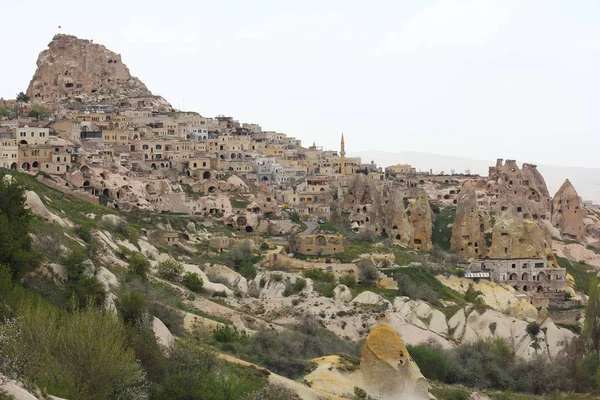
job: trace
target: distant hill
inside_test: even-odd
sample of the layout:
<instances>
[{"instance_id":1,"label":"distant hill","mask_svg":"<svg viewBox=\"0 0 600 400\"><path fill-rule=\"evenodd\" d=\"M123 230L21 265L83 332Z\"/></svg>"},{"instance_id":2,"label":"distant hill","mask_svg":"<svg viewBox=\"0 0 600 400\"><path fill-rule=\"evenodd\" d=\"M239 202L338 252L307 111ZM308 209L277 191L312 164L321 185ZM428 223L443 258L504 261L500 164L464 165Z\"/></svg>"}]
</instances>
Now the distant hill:
<instances>
[{"instance_id":1,"label":"distant hill","mask_svg":"<svg viewBox=\"0 0 600 400\"><path fill-rule=\"evenodd\" d=\"M403 152L397 153L378 151L363 151L350 154L350 156L361 157L364 163L372 161L381 166L387 166L400 163L410 164L419 170L426 171L432 170L434 174L441 172L450 173L453 168L457 174L469 169L472 173L476 173L484 176L488 176L488 167L495 165L496 160L482 160L418 152ZM575 187L581 197L585 200L591 200L600 205L600 168L567 167L552 165L538 165L538 169L544 177L551 195L557 191L565 179L569 179ZM530 160L517 160L519 165Z\"/></svg>"}]
</instances>

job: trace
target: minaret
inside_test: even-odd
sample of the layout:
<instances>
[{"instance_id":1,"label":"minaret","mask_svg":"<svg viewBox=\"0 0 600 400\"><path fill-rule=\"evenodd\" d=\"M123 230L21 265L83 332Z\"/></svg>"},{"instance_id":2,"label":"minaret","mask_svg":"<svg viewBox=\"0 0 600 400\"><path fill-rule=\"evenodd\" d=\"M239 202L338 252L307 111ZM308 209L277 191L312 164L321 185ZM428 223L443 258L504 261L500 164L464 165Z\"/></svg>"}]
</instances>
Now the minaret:
<instances>
[{"instance_id":1,"label":"minaret","mask_svg":"<svg viewBox=\"0 0 600 400\"><path fill-rule=\"evenodd\" d=\"M345 151L345 147L344 136L342 132L341 141L340 161L340 173L341 175L345 175L346 171L345 158L346 153Z\"/></svg>"}]
</instances>

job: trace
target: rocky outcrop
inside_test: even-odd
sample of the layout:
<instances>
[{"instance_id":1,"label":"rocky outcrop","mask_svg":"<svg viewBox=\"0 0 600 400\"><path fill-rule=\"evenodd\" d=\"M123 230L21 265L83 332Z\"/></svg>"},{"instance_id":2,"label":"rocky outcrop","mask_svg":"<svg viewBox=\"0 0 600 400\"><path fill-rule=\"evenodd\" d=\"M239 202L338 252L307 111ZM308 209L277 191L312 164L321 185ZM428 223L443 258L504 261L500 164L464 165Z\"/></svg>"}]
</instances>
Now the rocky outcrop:
<instances>
[{"instance_id":1,"label":"rocky outcrop","mask_svg":"<svg viewBox=\"0 0 600 400\"><path fill-rule=\"evenodd\" d=\"M478 207L476 193L472 188L465 188L460 193L458 199L458 204L451 237L450 246L451 251L458 253L466 257L484 257L487 253L487 246L484 234L486 227L486 219Z\"/></svg>"},{"instance_id":2,"label":"rocky outcrop","mask_svg":"<svg viewBox=\"0 0 600 400\"><path fill-rule=\"evenodd\" d=\"M551 245L551 240L532 217L527 207L516 201L503 207L503 210L497 218L492 231L492 245L489 250L488 254L490 258L539 258L547 260L550 267L558 267Z\"/></svg>"},{"instance_id":3,"label":"rocky outcrop","mask_svg":"<svg viewBox=\"0 0 600 400\"><path fill-rule=\"evenodd\" d=\"M173 346L174 342L174 338L172 334L169 330L159 318L153 317L152 325L152 329L157 339L158 343L165 347L165 348L169 349Z\"/></svg>"},{"instance_id":4,"label":"rocky outcrop","mask_svg":"<svg viewBox=\"0 0 600 400\"><path fill-rule=\"evenodd\" d=\"M379 187L373 179L363 174L357 174L351 178L348 191L341 204L341 210L348 213L348 218L352 228L356 232L370 232L375 235L386 234L396 244L407 246L421 250L429 250L433 247L431 241L433 216L426 191L421 191L409 200L401 190L391 190L385 186ZM405 208L405 201L409 205Z\"/></svg>"},{"instance_id":5,"label":"rocky outcrop","mask_svg":"<svg viewBox=\"0 0 600 400\"><path fill-rule=\"evenodd\" d=\"M568 178L559 189L552 200L552 224L559 230L562 235L575 240L582 240L584 236L584 221L585 213L579 196Z\"/></svg>"},{"instance_id":6,"label":"rocky outcrop","mask_svg":"<svg viewBox=\"0 0 600 400\"><path fill-rule=\"evenodd\" d=\"M392 192L391 197L386 206L384 211L385 225L386 232L391 240L396 244L407 246L411 244L411 239L414 235L414 228L406 213L404 204L403 193L398 190Z\"/></svg>"},{"instance_id":7,"label":"rocky outcrop","mask_svg":"<svg viewBox=\"0 0 600 400\"><path fill-rule=\"evenodd\" d=\"M503 207L512 202L513 200L518 199L521 204L527 206L534 220L549 220L551 215L551 201L546 184L536 165L524 163L521 170L518 166L515 160L506 160L498 159L496 165L489 168L489 174L487 186L487 192L492 195L488 199L490 206L490 211L502 211Z\"/></svg>"},{"instance_id":8,"label":"rocky outcrop","mask_svg":"<svg viewBox=\"0 0 600 400\"><path fill-rule=\"evenodd\" d=\"M413 227L413 234L410 246L416 249L428 251L432 249L433 215L426 192L422 191L416 199L411 199L407 211L408 218Z\"/></svg>"},{"instance_id":9,"label":"rocky outcrop","mask_svg":"<svg viewBox=\"0 0 600 400\"><path fill-rule=\"evenodd\" d=\"M156 110L169 110L173 108L163 99L153 95L139 79L131 76L129 70L121 60L121 56L90 40L79 39L71 35L59 34L54 36L47 49L41 52L37 61L37 69L27 89L27 93L34 103L49 103L60 102L68 100L88 102L97 104L126 105L132 105L137 108Z\"/></svg>"},{"instance_id":10,"label":"rocky outcrop","mask_svg":"<svg viewBox=\"0 0 600 400\"><path fill-rule=\"evenodd\" d=\"M55 214L49 211L43 203L40 198L35 192L31 191L25 191L25 207L31 210L33 214L48 222L54 222L64 227L70 226L73 224L68 223L64 220Z\"/></svg>"},{"instance_id":11,"label":"rocky outcrop","mask_svg":"<svg viewBox=\"0 0 600 400\"><path fill-rule=\"evenodd\" d=\"M404 343L397 332L390 326L386 324L380 324L372 329L365 341L361 358L360 369L363 376L363 388L371 395L385 400L400 399L428 399L428 384L418 367L408 352Z\"/></svg>"}]
</instances>

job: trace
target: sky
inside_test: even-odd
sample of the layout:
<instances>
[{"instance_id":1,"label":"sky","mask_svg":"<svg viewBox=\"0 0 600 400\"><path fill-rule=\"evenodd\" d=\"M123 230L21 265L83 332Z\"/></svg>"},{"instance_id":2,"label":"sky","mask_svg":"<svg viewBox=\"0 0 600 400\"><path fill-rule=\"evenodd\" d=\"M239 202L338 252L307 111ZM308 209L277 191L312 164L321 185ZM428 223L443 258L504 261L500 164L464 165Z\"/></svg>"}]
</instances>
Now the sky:
<instances>
[{"instance_id":1,"label":"sky","mask_svg":"<svg viewBox=\"0 0 600 400\"><path fill-rule=\"evenodd\" d=\"M165 97L174 107L212 117L223 114L301 139L306 146L314 141L326 149L338 149L340 134L344 132L347 153L372 150L396 152L417 151L482 159L501 158L543 164L600 168L600 3L596 0L561 1L505 0L436 1L376 0L369 2L349 0L198 1L106 0L99 2L30 0L26 2L10 2L2 5L3 57L0 67L0 97L14 98L16 93L25 90L35 70L37 57L58 31L93 40L122 55L123 63L155 93Z\"/></svg>"}]
</instances>

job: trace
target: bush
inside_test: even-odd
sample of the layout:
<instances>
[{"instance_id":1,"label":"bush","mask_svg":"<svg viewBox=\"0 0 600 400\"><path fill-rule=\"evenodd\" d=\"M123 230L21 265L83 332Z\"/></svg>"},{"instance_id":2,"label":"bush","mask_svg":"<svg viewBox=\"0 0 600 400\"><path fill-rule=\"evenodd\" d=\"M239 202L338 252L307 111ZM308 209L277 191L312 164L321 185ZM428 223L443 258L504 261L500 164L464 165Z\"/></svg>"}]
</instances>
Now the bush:
<instances>
[{"instance_id":1,"label":"bush","mask_svg":"<svg viewBox=\"0 0 600 400\"><path fill-rule=\"evenodd\" d=\"M147 312L147 304L144 295L138 291L133 291L120 294L116 303L119 313L126 324L134 324L142 319L143 315Z\"/></svg>"},{"instance_id":2,"label":"bush","mask_svg":"<svg viewBox=\"0 0 600 400\"><path fill-rule=\"evenodd\" d=\"M253 257L254 257L250 243L248 241L244 241L244 242L240 244L236 244L232 245L228 253L226 254L225 259L226 263L237 271L242 267L244 263L252 262Z\"/></svg>"},{"instance_id":3,"label":"bush","mask_svg":"<svg viewBox=\"0 0 600 400\"><path fill-rule=\"evenodd\" d=\"M284 297L287 297L301 292L306 286L307 282L306 280L301 278L297 278L294 283L292 283L288 282L283 293Z\"/></svg>"},{"instance_id":4,"label":"bush","mask_svg":"<svg viewBox=\"0 0 600 400\"><path fill-rule=\"evenodd\" d=\"M184 345L176 344L171 356L167 361L167 372L166 377L160 384L152 397L155 400L182 400L186 399L205 400L232 400L247 399L250 394L259 390L267 384L267 375L257 368L240 366L220 360L212 353L195 347L191 345Z\"/></svg>"},{"instance_id":5,"label":"bush","mask_svg":"<svg viewBox=\"0 0 600 400\"><path fill-rule=\"evenodd\" d=\"M131 257L129 261L129 271L134 274L146 279L150 268L150 264L148 260L143 256L139 253L134 253Z\"/></svg>"},{"instance_id":6,"label":"bush","mask_svg":"<svg viewBox=\"0 0 600 400\"><path fill-rule=\"evenodd\" d=\"M0 389L0 400L16 400L14 396L3 389Z\"/></svg>"},{"instance_id":7,"label":"bush","mask_svg":"<svg viewBox=\"0 0 600 400\"><path fill-rule=\"evenodd\" d=\"M300 400L301 398L292 390L282 385L276 384L268 384L263 388L250 394L250 400Z\"/></svg>"},{"instance_id":8,"label":"bush","mask_svg":"<svg viewBox=\"0 0 600 400\"><path fill-rule=\"evenodd\" d=\"M158 263L158 275L163 278L168 280L177 281L179 280L184 269L181 263L171 259Z\"/></svg>"},{"instance_id":9,"label":"bush","mask_svg":"<svg viewBox=\"0 0 600 400\"><path fill-rule=\"evenodd\" d=\"M322 296L330 298L333 297L334 291L336 285L334 282L330 282L316 281L318 282L314 282L314 290Z\"/></svg>"},{"instance_id":10,"label":"bush","mask_svg":"<svg viewBox=\"0 0 600 400\"><path fill-rule=\"evenodd\" d=\"M354 273L349 273L339 279L339 283L345 285L349 288L355 288L357 283L356 280Z\"/></svg>"},{"instance_id":11,"label":"bush","mask_svg":"<svg viewBox=\"0 0 600 400\"><path fill-rule=\"evenodd\" d=\"M200 293L202 292L204 283L202 278L196 273L187 272L182 276L182 281L183 285L193 292Z\"/></svg>"},{"instance_id":12,"label":"bush","mask_svg":"<svg viewBox=\"0 0 600 400\"><path fill-rule=\"evenodd\" d=\"M367 283L371 283L377 281L379 273L376 267L371 260L363 259L357 263L358 270L360 279Z\"/></svg>"},{"instance_id":13,"label":"bush","mask_svg":"<svg viewBox=\"0 0 600 400\"><path fill-rule=\"evenodd\" d=\"M323 327L317 319L311 316L306 316L299 324L291 327L287 330L279 333L271 331L260 330L246 342L234 342L221 347L241 358L258 364L276 373L292 378L305 374L311 365L310 359L331 354L355 356L360 356L360 344L345 341Z\"/></svg>"},{"instance_id":14,"label":"bush","mask_svg":"<svg viewBox=\"0 0 600 400\"><path fill-rule=\"evenodd\" d=\"M212 335L214 340L219 343L229 343L237 341L248 341L248 335L244 332L239 332L234 326L228 325L218 325L213 331Z\"/></svg>"},{"instance_id":15,"label":"bush","mask_svg":"<svg viewBox=\"0 0 600 400\"><path fill-rule=\"evenodd\" d=\"M250 280L255 278L257 274L257 271L254 265L249 261L243 261L238 271L241 275Z\"/></svg>"},{"instance_id":16,"label":"bush","mask_svg":"<svg viewBox=\"0 0 600 400\"><path fill-rule=\"evenodd\" d=\"M335 282L335 278L333 274L324 270L318 269L309 269L311 270L307 270L303 271L303 276L307 278L309 278L316 282L326 282L331 283Z\"/></svg>"},{"instance_id":17,"label":"bush","mask_svg":"<svg viewBox=\"0 0 600 400\"><path fill-rule=\"evenodd\" d=\"M526 332L533 338L534 338L538 335L541 330L541 329L540 325L535 322L531 322L527 325L526 330Z\"/></svg>"},{"instance_id":18,"label":"bush","mask_svg":"<svg viewBox=\"0 0 600 400\"><path fill-rule=\"evenodd\" d=\"M431 304L439 304L439 300L437 294L433 289L428 286L424 284L419 285L415 284L411 278L407 275L401 274L397 274L394 278L398 281L399 287L399 294L402 296L406 296L412 299L419 300L423 300Z\"/></svg>"},{"instance_id":19,"label":"bush","mask_svg":"<svg viewBox=\"0 0 600 400\"><path fill-rule=\"evenodd\" d=\"M416 346L407 345L407 350L419 367L424 376L428 379L436 380L441 382L445 381L448 374L448 368L443 352L439 346L429 346L424 344L414 345Z\"/></svg>"}]
</instances>

